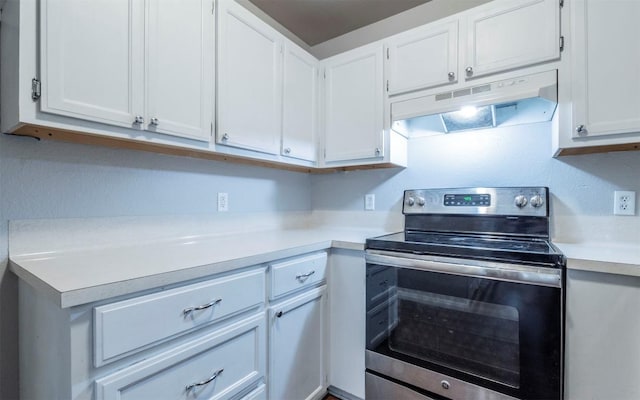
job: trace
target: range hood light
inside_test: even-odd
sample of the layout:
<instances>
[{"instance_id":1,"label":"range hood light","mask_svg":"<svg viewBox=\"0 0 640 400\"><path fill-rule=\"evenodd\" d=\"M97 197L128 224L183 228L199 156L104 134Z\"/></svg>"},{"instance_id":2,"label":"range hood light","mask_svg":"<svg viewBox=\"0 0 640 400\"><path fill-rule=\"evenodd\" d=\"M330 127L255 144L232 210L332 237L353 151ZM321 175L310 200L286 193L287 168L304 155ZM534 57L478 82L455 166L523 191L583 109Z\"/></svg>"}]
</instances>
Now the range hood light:
<instances>
[{"instance_id":1,"label":"range hood light","mask_svg":"<svg viewBox=\"0 0 640 400\"><path fill-rule=\"evenodd\" d=\"M495 127L495 113L492 106L484 106L480 107L470 106L463 106L460 110L446 113L439 114L441 119L445 133L450 133L460 131L478 129L491 127Z\"/></svg>"},{"instance_id":2,"label":"range hood light","mask_svg":"<svg viewBox=\"0 0 640 400\"><path fill-rule=\"evenodd\" d=\"M473 106L465 106L460 109L460 116L461 116L465 118L471 118L477 115L478 111L477 107Z\"/></svg>"}]
</instances>

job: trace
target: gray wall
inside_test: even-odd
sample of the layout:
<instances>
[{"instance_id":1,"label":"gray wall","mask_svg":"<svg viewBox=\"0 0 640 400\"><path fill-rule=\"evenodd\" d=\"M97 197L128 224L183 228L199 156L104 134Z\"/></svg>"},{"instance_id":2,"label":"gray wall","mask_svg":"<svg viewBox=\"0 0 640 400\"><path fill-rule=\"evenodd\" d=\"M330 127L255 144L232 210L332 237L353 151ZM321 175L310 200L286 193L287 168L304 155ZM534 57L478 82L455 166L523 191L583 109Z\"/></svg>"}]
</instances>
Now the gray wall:
<instances>
[{"instance_id":1,"label":"gray wall","mask_svg":"<svg viewBox=\"0 0 640 400\"><path fill-rule=\"evenodd\" d=\"M252 213L278 211L310 211L310 175L272 169L122 150L44 141L0 135L0 399L12 399L17 397L17 279L6 269L8 244L7 235L7 221L16 219L167 215L215 215L217 211L217 192L229 192L230 213Z\"/></svg>"},{"instance_id":2,"label":"gray wall","mask_svg":"<svg viewBox=\"0 0 640 400\"><path fill-rule=\"evenodd\" d=\"M329 175L312 175L312 208L328 210L364 210L364 194L373 192L376 196L376 210L391 210L400 212L402 191L406 189L423 188L479 186L548 186L552 194L552 211L554 215L601 216L613 215L613 190L635 190L640 196L640 152L625 152L552 158L550 122L532 125L481 131L463 132L430 137L417 138L409 141L408 169L356 171Z\"/></svg>"}]
</instances>

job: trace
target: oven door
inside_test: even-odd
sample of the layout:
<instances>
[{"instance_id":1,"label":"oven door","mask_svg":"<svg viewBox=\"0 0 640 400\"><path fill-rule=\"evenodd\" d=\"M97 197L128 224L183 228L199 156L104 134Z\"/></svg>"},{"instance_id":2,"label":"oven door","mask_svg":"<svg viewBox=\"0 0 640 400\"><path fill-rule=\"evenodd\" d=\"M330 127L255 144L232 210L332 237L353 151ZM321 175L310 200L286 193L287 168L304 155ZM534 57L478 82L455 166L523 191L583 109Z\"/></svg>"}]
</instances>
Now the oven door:
<instances>
[{"instance_id":1,"label":"oven door","mask_svg":"<svg viewBox=\"0 0 640 400\"><path fill-rule=\"evenodd\" d=\"M450 398L477 398L560 399L562 395L563 302L563 271L558 269L402 254L367 249L366 303L367 307L366 337L367 343L366 366L369 373L424 390L427 395L432 393Z\"/></svg>"}]
</instances>

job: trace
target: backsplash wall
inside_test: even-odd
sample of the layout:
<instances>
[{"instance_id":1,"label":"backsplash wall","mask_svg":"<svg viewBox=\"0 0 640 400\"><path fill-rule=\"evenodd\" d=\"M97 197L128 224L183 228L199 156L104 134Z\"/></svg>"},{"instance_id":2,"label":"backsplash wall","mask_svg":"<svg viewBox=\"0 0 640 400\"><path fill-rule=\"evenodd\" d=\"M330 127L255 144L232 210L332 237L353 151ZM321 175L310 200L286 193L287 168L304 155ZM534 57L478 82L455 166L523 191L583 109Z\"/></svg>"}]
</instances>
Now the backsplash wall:
<instances>
[{"instance_id":1,"label":"backsplash wall","mask_svg":"<svg viewBox=\"0 0 640 400\"><path fill-rule=\"evenodd\" d=\"M551 194L551 213L555 220L564 222L557 233L565 240L570 240L583 233L577 231L583 229L585 220L605 220L611 224L622 224L628 227L640 227L640 217L613 216L613 190L635 190L640 197L640 152L622 152L564 157L557 159L551 158L551 122L537 124L489 130L474 131L411 139L409 143L408 168L402 169L355 171L329 175L312 175L312 209L317 210L364 210L364 194L371 193L376 194L376 211L389 211L400 216L402 193L404 189L489 186L548 186ZM640 229L636 229L636 241L640 244Z\"/></svg>"},{"instance_id":2,"label":"backsplash wall","mask_svg":"<svg viewBox=\"0 0 640 400\"><path fill-rule=\"evenodd\" d=\"M17 399L17 280L7 269L8 221L20 219L187 215L192 219L205 218L209 221L237 214L266 214L275 212L310 211L310 176L306 174L236 164L169 156L142 152L61 143L0 135L0 399ZM229 196L229 213L217 214L217 192L227 192Z\"/></svg>"}]
</instances>

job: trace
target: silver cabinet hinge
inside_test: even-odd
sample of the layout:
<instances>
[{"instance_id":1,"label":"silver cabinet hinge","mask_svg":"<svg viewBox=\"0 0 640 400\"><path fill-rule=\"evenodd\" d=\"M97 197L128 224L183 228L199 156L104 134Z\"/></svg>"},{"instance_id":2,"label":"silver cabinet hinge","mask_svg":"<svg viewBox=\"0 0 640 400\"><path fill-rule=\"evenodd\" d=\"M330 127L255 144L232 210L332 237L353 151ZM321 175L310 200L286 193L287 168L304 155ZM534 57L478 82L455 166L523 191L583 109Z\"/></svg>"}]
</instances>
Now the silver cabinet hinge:
<instances>
[{"instance_id":1,"label":"silver cabinet hinge","mask_svg":"<svg viewBox=\"0 0 640 400\"><path fill-rule=\"evenodd\" d=\"M390 55L389 54L389 49L387 46L386 53L387 60L389 60Z\"/></svg>"},{"instance_id":2,"label":"silver cabinet hinge","mask_svg":"<svg viewBox=\"0 0 640 400\"><path fill-rule=\"evenodd\" d=\"M33 101L37 101L40 99L41 95L41 83L39 79L33 77L32 82L32 96L31 96Z\"/></svg>"},{"instance_id":3,"label":"silver cabinet hinge","mask_svg":"<svg viewBox=\"0 0 640 400\"><path fill-rule=\"evenodd\" d=\"M212 6L211 13L214 14L215 14L215 0L212 1Z\"/></svg>"},{"instance_id":4,"label":"silver cabinet hinge","mask_svg":"<svg viewBox=\"0 0 640 400\"><path fill-rule=\"evenodd\" d=\"M564 36L560 36L560 51L561 53L564 49L565 47L565 41Z\"/></svg>"},{"instance_id":5,"label":"silver cabinet hinge","mask_svg":"<svg viewBox=\"0 0 640 400\"><path fill-rule=\"evenodd\" d=\"M389 80L387 80L386 83L386 91L389 92Z\"/></svg>"},{"instance_id":6,"label":"silver cabinet hinge","mask_svg":"<svg viewBox=\"0 0 640 400\"><path fill-rule=\"evenodd\" d=\"M565 7L564 6L564 0L559 0L560 9L561 8Z\"/></svg>"}]
</instances>

